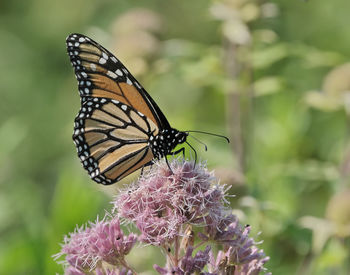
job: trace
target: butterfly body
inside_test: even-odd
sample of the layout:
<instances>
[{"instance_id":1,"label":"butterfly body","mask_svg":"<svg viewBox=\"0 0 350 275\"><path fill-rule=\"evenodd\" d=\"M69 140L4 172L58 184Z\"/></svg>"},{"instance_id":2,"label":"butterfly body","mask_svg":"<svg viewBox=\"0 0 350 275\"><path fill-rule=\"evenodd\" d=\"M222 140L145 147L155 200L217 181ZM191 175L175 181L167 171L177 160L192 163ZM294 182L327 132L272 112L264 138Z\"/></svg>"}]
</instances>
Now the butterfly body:
<instances>
[{"instance_id":1,"label":"butterfly body","mask_svg":"<svg viewBox=\"0 0 350 275\"><path fill-rule=\"evenodd\" d=\"M188 133L172 128L158 106L146 91L116 57L96 42L86 36L78 34L71 34L66 40L67 48L78 82L78 88L81 99L81 108L75 120L73 138L81 162L93 180L102 184L111 184L120 180L136 170L148 165L153 161L184 150L182 147L179 151L173 152L177 145L186 142Z\"/></svg>"},{"instance_id":2,"label":"butterfly body","mask_svg":"<svg viewBox=\"0 0 350 275\"><path fill-rule=\"evenodd\" d=\"M160 159L168 155L170 155L177 145L185 142L188 135L186 132L179 131L173 128L169 129L165 129L160 132L156 135L154 136L150 136L149 143L149 145L156 159Z\"/></svg>"}]
</instances>

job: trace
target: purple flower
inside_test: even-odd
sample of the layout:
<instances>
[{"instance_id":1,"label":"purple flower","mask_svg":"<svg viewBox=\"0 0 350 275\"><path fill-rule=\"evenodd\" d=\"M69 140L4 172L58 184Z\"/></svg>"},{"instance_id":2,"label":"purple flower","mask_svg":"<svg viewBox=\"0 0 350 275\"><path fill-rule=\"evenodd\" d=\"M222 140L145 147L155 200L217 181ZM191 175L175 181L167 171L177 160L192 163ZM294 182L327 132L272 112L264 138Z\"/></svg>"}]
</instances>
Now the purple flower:
<instances>
[{"instance_id":1,"label":"purple flower","mask_svg":"<svg viewBox=\"0 0 350 275\"><path fill-rule=\"evenodd\" d=\"M154 268L159 274L164 275L174 275L174 274L178 275L182 274L179 269L180 268L169 267L171 268L163 268L155 264L153 267L154 267Z\"/></svg>"},{"instance_id":2,"label":"purple flower","mask_svg":"<svg viewBox=\"0 0 350 275\"><path fill-rule=\"evenodd\" d=\"M122 262L125 255L127 255L137 240L137 237L134 233L127 236L124 235L120 227L119 219L115 218L111 220L104 219L90 224L90 227L81 228L77 228L74 233L70 233L69 237L65 237L61 252L56 255L56 259L63 255L66 255L65 259L67 263L79 271L93 270L99 261L103 261L113 265L118 265ZM70 269L69 272L73 274L73 269Z\"/></svg>"},{"instance_id":3,"label":"purple flower","mask_svg":"<svg viewBox=\"0 0 350 275\"><path fill-rule=\"evenodd\" d=\"M132 271L127 269L123 267L119 268L115 267L106 267L108 268L100 267L96 268L93 272L89 271L84 271L86 272L81 271L76 268L72 266L70 266L66 268L64 275L84 275L88 274L105 275L131 275L133 274Z\"/></svg>"},{"instance_id":4,"label":"purple flower","mask_svg":"<svg viewBox=\"0 0 350 275\"><path fill-rule=\"evenodd\" d=\"M210 245L209 247L208 245L204 251L198 251L194 257L192 257L193 247L189 246L187 249L185 256L183 257L180 264L180 268L184 273L185 274L192 274L196 272L199 272L205 267L209 260Z\"/></svg>"},{"instance_id":5,"label":"purple flower","mask_svg":"<svg viewBox=\"0 0 350 275\"><path fill-rule=\"evenodd\" d=\"M201 272L204 267L208 264L209 258L209 254L211 249L208 245L204 251L199 251L194 255L196 256L192 256L193 251L193 247L189 246L185 254L182 258L177 268L171 267L167 267L163 268L158 266L159 265L154 265L154 268L158 273L163 275L172 274L182 275L187 274L202 274Z\"/></svg>"},{"instance_id":6,"label":"purple flower","mask_svg":"<svg viewBox=\"0 0 350 275\"><path fill-rule=\"evenodd\" d=\"M166 275L176 274L181 275L193 274L208 275L229 274L238 275L254 275L267 272L264 265L269 259L262 250L257 249L258 243L249 236L250 230L249 226L244 227L240 225L237 217L229 213L225 205L226 189L222 186L217 185L212 173L209 173L204 165L200 163L195 166L191 162L175 160L170 163L172 172L168 168L166 162L159 162L136 183L123 191L117 196L114 202L114 217L109 216L83 227L78 228L65 239L60 252L55 257L65 256L65 275L127 275L138 274L127 262L124 256L128 254L138 240L147 244L160 246L167 258L165 268L154 264L154 268L159 274ZM119 217L128 222L134 223L140 231L139 236L133 234L125 235L121 229ZM203 250L196 250L205 244L208 246ZM215 250L215 244L222 250Z\"/></svg>"},{"instance_id":7,"label":"purple flower","mask_svg":"<svg viewBox=\"0 0 350 275\"><path fill-rule=\"evenodd\" d=\"M86 274L82 271L72 266L70 266L66 268L64 275L84 275Z\"/></svg>"},{"instance_id":8,"label":"purple flower","mask_svg":"<svg viewBox=\"0 0 350 275\"><path fill-rule=\"evenodd\" d=\"M114 203L114 209L118 211L120 216L130 221L134 222L141 232L140 240L146 243L160 245L171 242L179 234L182 225L187 223L196 224L204 224L207 220L216 221L224 209L223 202L225 194L222 186L216 185L216 181L212 173L208 172L204 164L200 163L195 166L193 162L175 160L170 163L173 173L170 172L165 162L156 163L149 173L140 178L136 184L121 192L117 197Z\"/></svg>"},{"instance_id":9,"label":"purple flower","mask_svg":"<svg viewBox=\"0 0 350 275\"><path fill-rule=\"evenodd\" d=\"M230 274L248 275L259 274L260 271L265 271L264 265L269 259L262 250L258 250L256 243L252 238L248 236L250 232L250 226L242 227L237 220L227 226L227 228L219 230L214 235L214 240L223 246L223 250L218 252L216 259L214 258L213 254L210 254L210 259L209 270L212 272L230 272Z\"/></svg>"},{"instance_id":10,"label":"purple flower","mask_svg":"<svg viewBox=\"0 0 350 275\"><path fill-rule=\"evenodd\" d=\"M123 267L124 268L112 268L114 269L106 268L96 268L95 273L97 275L132 275L132 271L128 270L127 269Z\"/></svg>"}]
</instances>

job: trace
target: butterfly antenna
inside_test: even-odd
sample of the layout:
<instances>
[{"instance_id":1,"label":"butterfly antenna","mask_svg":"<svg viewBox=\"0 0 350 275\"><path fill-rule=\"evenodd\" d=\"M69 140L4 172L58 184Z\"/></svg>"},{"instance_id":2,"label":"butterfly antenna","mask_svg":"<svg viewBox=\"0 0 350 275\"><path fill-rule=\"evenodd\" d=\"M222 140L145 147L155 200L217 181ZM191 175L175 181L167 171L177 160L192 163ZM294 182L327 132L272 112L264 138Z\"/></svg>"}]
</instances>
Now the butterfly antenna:
<instances>
[{"instance_id":1,"label":"butterfly antenna","mask_svg":"<svg viewBox=\"0 0 350 275\"><path fill-rule=\"evenodd\" d=\"M228 137L221 135L208 132L193 130L188 130L190 131L185 131L183 132L189 133L193 132L194 133L198 133L210 135L219 137L225 139L229 144L230 142L230 141Z\"/></svg>"},{"instance_id":2,"label":"butterfly antenna","mask_svg":"<svg viewBox=\"0 0 350 275\"><path fill-rule=\"evenodd\" d=\"M197 160L197 155L196 150L192 147L194 146L190 146L192 145L186 141L186 143L193 151L195 155L195 162L194 167L195 167Z\"/></svg>"},{"instance_id":3,"label":"butterfly antenna","mask_svg":"<svg viewBox=\"0 0 350 275\"><path fill-rule=\"evenodd\" d=\"M205 151L207 151L207 147L208 148L206 144L197 138L193 136L189 136L191 135L188 136L192 138L203 145L205 149Z\"/></svg>"}]
</instances>

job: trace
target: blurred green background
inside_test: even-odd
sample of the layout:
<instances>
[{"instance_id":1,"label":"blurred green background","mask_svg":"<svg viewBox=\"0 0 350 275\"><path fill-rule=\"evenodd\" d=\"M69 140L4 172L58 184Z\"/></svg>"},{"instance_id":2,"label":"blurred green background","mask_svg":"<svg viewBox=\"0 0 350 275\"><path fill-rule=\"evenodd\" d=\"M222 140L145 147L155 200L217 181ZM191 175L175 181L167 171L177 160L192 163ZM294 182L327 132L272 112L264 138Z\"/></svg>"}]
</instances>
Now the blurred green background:
<instances>
[{"instance_id":1,"label":"blurred green background","mask_svg":"<svg viewBox=\"0 0 350 275\"><path fill-rule=\"evenodd\" d=\"M165 113L173 127L184 130L193 129L225 134L232 140L230 145L217 138L196 135L210 147L206 153L196 141L192 142L200 156L224 183L232 185L233 205L242 222L252 224L252 236L264 241L260 246L271 259L266 265L273 274L350 274L350 190L349 186L350 164L349 126L350 110L350 43L349 17L350 2L346 0L273 1L255 0L205 0L177 1L173 0L123 1L96 0L58 1L37 0L17 1L0 1L0 107L0 274L48 274L63 273L62 267L55 263L51 256L59 251L64 234L73 231L76 224L81 225L110 209L111 194L116 187L102 188L91 181L79 163L71 137L74 118L80 107L76 81L66 52L65 37L72 32L79 32L90 36L115 53L146 88ZM148 274L154 274L150 266L157 256L152 250L138 258L137 269L149 269Z\"/></svg>"}]
</instances>

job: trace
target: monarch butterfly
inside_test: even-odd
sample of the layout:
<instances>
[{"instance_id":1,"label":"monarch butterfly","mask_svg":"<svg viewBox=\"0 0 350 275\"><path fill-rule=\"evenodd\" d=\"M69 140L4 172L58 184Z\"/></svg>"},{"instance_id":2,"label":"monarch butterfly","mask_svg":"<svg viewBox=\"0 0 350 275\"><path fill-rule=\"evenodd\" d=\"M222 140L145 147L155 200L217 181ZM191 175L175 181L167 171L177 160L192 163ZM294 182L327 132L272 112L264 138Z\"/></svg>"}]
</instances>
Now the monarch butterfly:
<instances>
[{"instance_id":1,"label":"monarch butterfly","mask_svg":"<svg viewBox=\"0 0 350 275\"><path fill-rule=\"evenodd\" d=\"M184 153L184 148L172 152L178 144L186 143L194 150L192 146L186 141L190 131L179 131L171 127L165 116L151 97L126 68L116 57L103 47L88 37L80 34L70 34L66 40L67 50L76 75L81 102L81 108L75 119L73 138L80 160L92 179L98 183L108 185L116 182L138 169L151 164L153 160L162 158L172 154Z\"/></svg>"}]
</instances>

